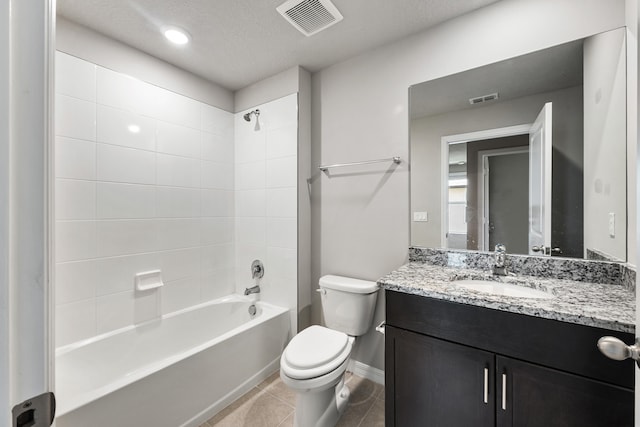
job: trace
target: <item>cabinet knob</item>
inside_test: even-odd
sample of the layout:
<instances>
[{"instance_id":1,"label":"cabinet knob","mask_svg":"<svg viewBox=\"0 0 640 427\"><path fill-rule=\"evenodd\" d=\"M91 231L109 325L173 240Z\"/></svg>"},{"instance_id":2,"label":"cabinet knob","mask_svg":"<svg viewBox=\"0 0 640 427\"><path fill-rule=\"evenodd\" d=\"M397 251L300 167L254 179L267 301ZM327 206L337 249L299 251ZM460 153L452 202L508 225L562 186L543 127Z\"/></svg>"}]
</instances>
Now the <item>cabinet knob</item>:
<instances>
[{"instance_id":1,"label":"cabinet knob","mask_svg":"<svg viewBox=\"0 0 640 427\"><path fill-rule=\"evenodd\" d=\"M640 368L640 348L638 338L634 345L627 345L618 338L610 336L604 336L599 339L597 345L598 349L607 357L611 359L621 361L630 358L636 361L636 362Z\"/></svg>"}]
</instances>

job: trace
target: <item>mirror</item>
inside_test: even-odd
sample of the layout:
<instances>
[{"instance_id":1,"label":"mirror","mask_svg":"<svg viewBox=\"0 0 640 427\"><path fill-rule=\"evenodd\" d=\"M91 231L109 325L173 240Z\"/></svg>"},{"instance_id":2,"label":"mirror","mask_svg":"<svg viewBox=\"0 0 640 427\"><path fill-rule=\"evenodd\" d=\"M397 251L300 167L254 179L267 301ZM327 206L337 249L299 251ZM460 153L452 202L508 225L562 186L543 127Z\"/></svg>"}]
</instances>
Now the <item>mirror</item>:
<instances>
[{"instance_id":1,"label":"mirror","mask_svg":"<svg viewBox=\"0 0 640 427\"><path fill-rule=\"evenodd\" d=\"M496 243L505 243L508 253L530 254L626 261L627 216L626 203L626 67L625 30L622 28L453 75L409 87L411 174L411 245L477 250L492 250Z\"/></svg>"}]
</instances>

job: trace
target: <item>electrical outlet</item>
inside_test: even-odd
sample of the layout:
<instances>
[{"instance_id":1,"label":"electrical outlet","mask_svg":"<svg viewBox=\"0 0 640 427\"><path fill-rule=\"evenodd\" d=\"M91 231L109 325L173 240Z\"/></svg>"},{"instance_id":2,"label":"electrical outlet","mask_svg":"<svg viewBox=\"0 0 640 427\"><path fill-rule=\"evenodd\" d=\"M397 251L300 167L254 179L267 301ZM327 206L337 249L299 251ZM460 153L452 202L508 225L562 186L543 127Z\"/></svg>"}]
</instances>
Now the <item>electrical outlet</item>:
<instances>
[{"instance_id":1,"label":"electrical outlet","mask_svg":"<svg viewBox=\"0 0 640 427\"><path fill-rule=\"evenodd\" d=\"M428 212L414 212L413 215L413 221L416 222L427 222L428 220Z\"/></svg>"},{"instance_id":2,"label":"electrical outlet","mask_svg":"<svg viewBox=\"0 0 640 427\"><path fill-rule=\"evenodd\" d=\"M612 238L616 237L615 236L615 213L611 212L609 214L608 222L608 226L609 236Z\"/></svg>"}]
</instances>

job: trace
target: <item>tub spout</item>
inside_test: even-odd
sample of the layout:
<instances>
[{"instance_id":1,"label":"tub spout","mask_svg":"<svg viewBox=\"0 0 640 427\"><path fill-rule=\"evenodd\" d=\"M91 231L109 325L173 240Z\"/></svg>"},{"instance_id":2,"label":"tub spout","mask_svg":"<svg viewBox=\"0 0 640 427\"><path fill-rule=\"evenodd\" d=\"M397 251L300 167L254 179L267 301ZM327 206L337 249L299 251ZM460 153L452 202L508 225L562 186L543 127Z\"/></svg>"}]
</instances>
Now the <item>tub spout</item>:
<instances>
[{"instance_id":1,"label":"tub spout","mask_svg":"<svg viewBox=\"0 0 640 427\"><path fill-rule=\"evenodd\" d=\"M259 285L255 285L255 286L248 288L245 289L244 294L245 295L255 294L260 293L260 289Z\"/></svg>"}]
</instances>

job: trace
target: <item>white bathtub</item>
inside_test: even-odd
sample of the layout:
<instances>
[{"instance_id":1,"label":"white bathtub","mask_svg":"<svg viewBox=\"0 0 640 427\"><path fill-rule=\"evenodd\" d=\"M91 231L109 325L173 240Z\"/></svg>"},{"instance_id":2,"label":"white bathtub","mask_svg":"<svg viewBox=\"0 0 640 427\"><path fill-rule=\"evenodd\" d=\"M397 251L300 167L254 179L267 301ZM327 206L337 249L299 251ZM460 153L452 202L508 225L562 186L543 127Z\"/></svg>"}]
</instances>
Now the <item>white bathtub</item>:
<instances>
[{"instance_id":1,"label":"white bathtub","mask_svg":"<svg viewBox=\"0 0 640 427\"><path fill-rule=\"evenodd\" d=\"M197 426L277 369L280 356L289 336L289 310L261 302L257 303L257 313L252 319L248 312L251 303L248 298L233 295L191 309L165 316L161 319L130 327L106 335L58 349L56 356L56 397L58 402L56 426L60 427Z\"/></svg>"}]
</instances>

